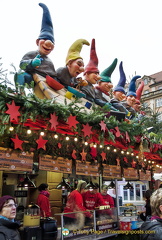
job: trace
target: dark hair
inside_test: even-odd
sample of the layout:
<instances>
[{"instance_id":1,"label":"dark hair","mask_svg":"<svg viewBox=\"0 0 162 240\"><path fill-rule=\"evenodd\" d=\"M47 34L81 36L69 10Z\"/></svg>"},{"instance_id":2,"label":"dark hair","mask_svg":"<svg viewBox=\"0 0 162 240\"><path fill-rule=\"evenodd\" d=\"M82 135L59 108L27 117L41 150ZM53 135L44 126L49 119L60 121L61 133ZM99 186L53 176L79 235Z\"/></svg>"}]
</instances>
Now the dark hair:
<instances>
[{"instance_id":1,"label":"dark hair","mask_svg":"<svg viewBox=\"0 0 162 240\"><path fill-rule=\"evenodd\" d=\"M153 192L152 190L147 190L145 193L145 197L148 201L149 200Z\"/></svg>"},{"instance_id":2,"label":"dark hair","mask_svg":"<svg viewBox=\"0 0 162 240\"><path fill-rule=\"evenodd\" d=\"M38 190L41 191L46 189L47 187L48 189L48 184L44 183L43 183L39 185Z\"/></svg>"}]
</instances>

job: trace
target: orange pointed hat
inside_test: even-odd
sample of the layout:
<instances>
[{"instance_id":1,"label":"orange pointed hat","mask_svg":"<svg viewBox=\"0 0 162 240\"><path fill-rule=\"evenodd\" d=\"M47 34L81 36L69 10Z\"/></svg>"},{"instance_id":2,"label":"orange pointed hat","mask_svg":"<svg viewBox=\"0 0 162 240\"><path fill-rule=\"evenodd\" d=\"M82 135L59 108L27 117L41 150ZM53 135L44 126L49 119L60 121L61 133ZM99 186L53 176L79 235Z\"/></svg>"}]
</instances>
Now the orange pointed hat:
<instances>
[{"instance_id":1,"label":"orange pointed hat","mask_svg":"<svg viewBox=\"0 0 162 240\"><path fill-rule=\"evenodd\" d=\"M90 53L90 58L89 62L85 68L84 75L87 73L99 73L98 66L98 58L96 52L95 43L95 39L92 39Z\"/></svg>"},{"instance_id":2,"label":"orange pointed hat","mask_svg":"<svg viewBox=\"0 0 162 240\"><path fill-rule=\"evenodd\" d=\"M89 46L90 44L87 40L83 39L79 39L75 41L70 47L67 54L66 61L66 66L70 60L75 60L80 58L81 60L82 58L80 55L81 50L83 45L84 44Z\"/></svg>"}]
</instances>

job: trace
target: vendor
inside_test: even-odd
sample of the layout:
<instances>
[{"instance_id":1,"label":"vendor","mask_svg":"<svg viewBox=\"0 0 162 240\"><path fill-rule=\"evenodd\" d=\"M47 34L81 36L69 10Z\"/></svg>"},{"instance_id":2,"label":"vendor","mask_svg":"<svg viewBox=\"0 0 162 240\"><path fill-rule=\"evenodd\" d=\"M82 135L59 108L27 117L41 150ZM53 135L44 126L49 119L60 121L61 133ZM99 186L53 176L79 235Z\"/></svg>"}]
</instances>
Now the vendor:
<instances>
[{"instance_id":1,"label":"vendor","mask_svg":"<svg viewBox=\"0 0 162 240\"><path fill-rule=\"evenodd\" d=\"M85 208L90 210L94 210L99 207L102 206L106 205L100 193L97 191L98 187L98 186L94 184L91 182L85 187L89 190L83 193L82 192L83 202Z\"/></svg>"},{"instance_id":2,"label":"vendor","mask_svg":"<svg viewBox=\"0 0 162 240\"><path fill-rule=\"evenodd\" d=\"M113 208L114 206L114 199L107 193L108 189L108 186L106 185L102 185L101 190L101 194L104 200L105 204L105 205L109 205L110 208Z\"/></svg>"},{"instance_id":3,"label":"vendor","mask_svg":"<svg viewBox=\"0 0 162 240\"><path fill-rule=\"evenodd\" d=\"M85 181L81 180L79 180L77 186L76 190L74 190L69 194L66 205L64 209L64 213L69 213L73 212L86 211L86 209L83 205L83 200L82 195L85 191L85 188L87 184ZM80 227L83 227L85 221L85 217L87 218L91 218L92 216L90 212L86 212L84 213L65 214L64 216L64 219L65 225L70 225L74 224L76 225L76 229Z\"/></svg>"}]
</instances>

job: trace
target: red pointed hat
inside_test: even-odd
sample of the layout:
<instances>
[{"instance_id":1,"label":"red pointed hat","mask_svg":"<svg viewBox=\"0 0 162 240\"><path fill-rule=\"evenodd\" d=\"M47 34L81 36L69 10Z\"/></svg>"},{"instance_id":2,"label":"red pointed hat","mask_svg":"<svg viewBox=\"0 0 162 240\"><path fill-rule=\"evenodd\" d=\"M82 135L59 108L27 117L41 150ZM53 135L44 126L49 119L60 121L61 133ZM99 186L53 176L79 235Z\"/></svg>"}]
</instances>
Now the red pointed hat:
<instances>
[{"instance_id":1,"label":"red pointed hat","mask_svg":"<svg viewBox=\"0 0 162 240\"><path fill-rule=\"evenodd\" d=\"M90 53L90 58L89 62L85 68L84 75L87 73L99 73L98 66L98 58L96 53L95 44L95 39L92 39Z\"/></svg>"},{"instance_id":2,"label":"red pointed hat","mask_svg":"<svg viewBox=\"0 0 162 240\"><path fill-rule=\"evenodd\" d=\"M136 104L141 104L140 101L142 94L142 93L144 86L144 81L141 81L140 85L139 86L136 91Z\"/></svg>"}]
</instances>

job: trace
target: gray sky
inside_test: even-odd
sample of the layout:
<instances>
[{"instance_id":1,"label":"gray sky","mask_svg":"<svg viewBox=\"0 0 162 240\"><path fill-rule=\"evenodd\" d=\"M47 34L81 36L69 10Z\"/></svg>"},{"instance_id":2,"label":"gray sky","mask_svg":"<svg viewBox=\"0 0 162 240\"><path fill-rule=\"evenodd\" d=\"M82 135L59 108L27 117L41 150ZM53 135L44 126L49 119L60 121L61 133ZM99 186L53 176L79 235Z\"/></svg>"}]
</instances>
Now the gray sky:
<instances>
[{"instance_id":1,"label":"gray sky","mask_svg":"<svg viewBox=\"0 0 162 240\"><path fill-rule=\"evenodd\" d=\"M52 60L56 69L65 65L65 60L67 52L71 44L79 38L84 38L90 42L94 37L96 41L96 49L99 61L99 68L101 72L110 65L115 58L118 58L118 64L112 76L112 80L114 84L119 81L119 63L123 60L123 65L126 76L128 80L135 74L142 75L150 75L162 71L162 41L161 26L162 22L161 15L161 0L84 0L80 1L72 0L45 0L41 2L46 4L50 11L54 28L55 48L49 56ZM37 49L35 42L40 32L43 9L37 4L41 1L35 0L30 0L26 1L20 0L6 0L0 2L0 26L1 32L0 55L4 68L9 68L10 63L14 63L17 69L20 61L22 57L26 52ZM86 65L89 60L90 47L84 45L82 49L81 54Z\"/></svg>"}]
</instances>

